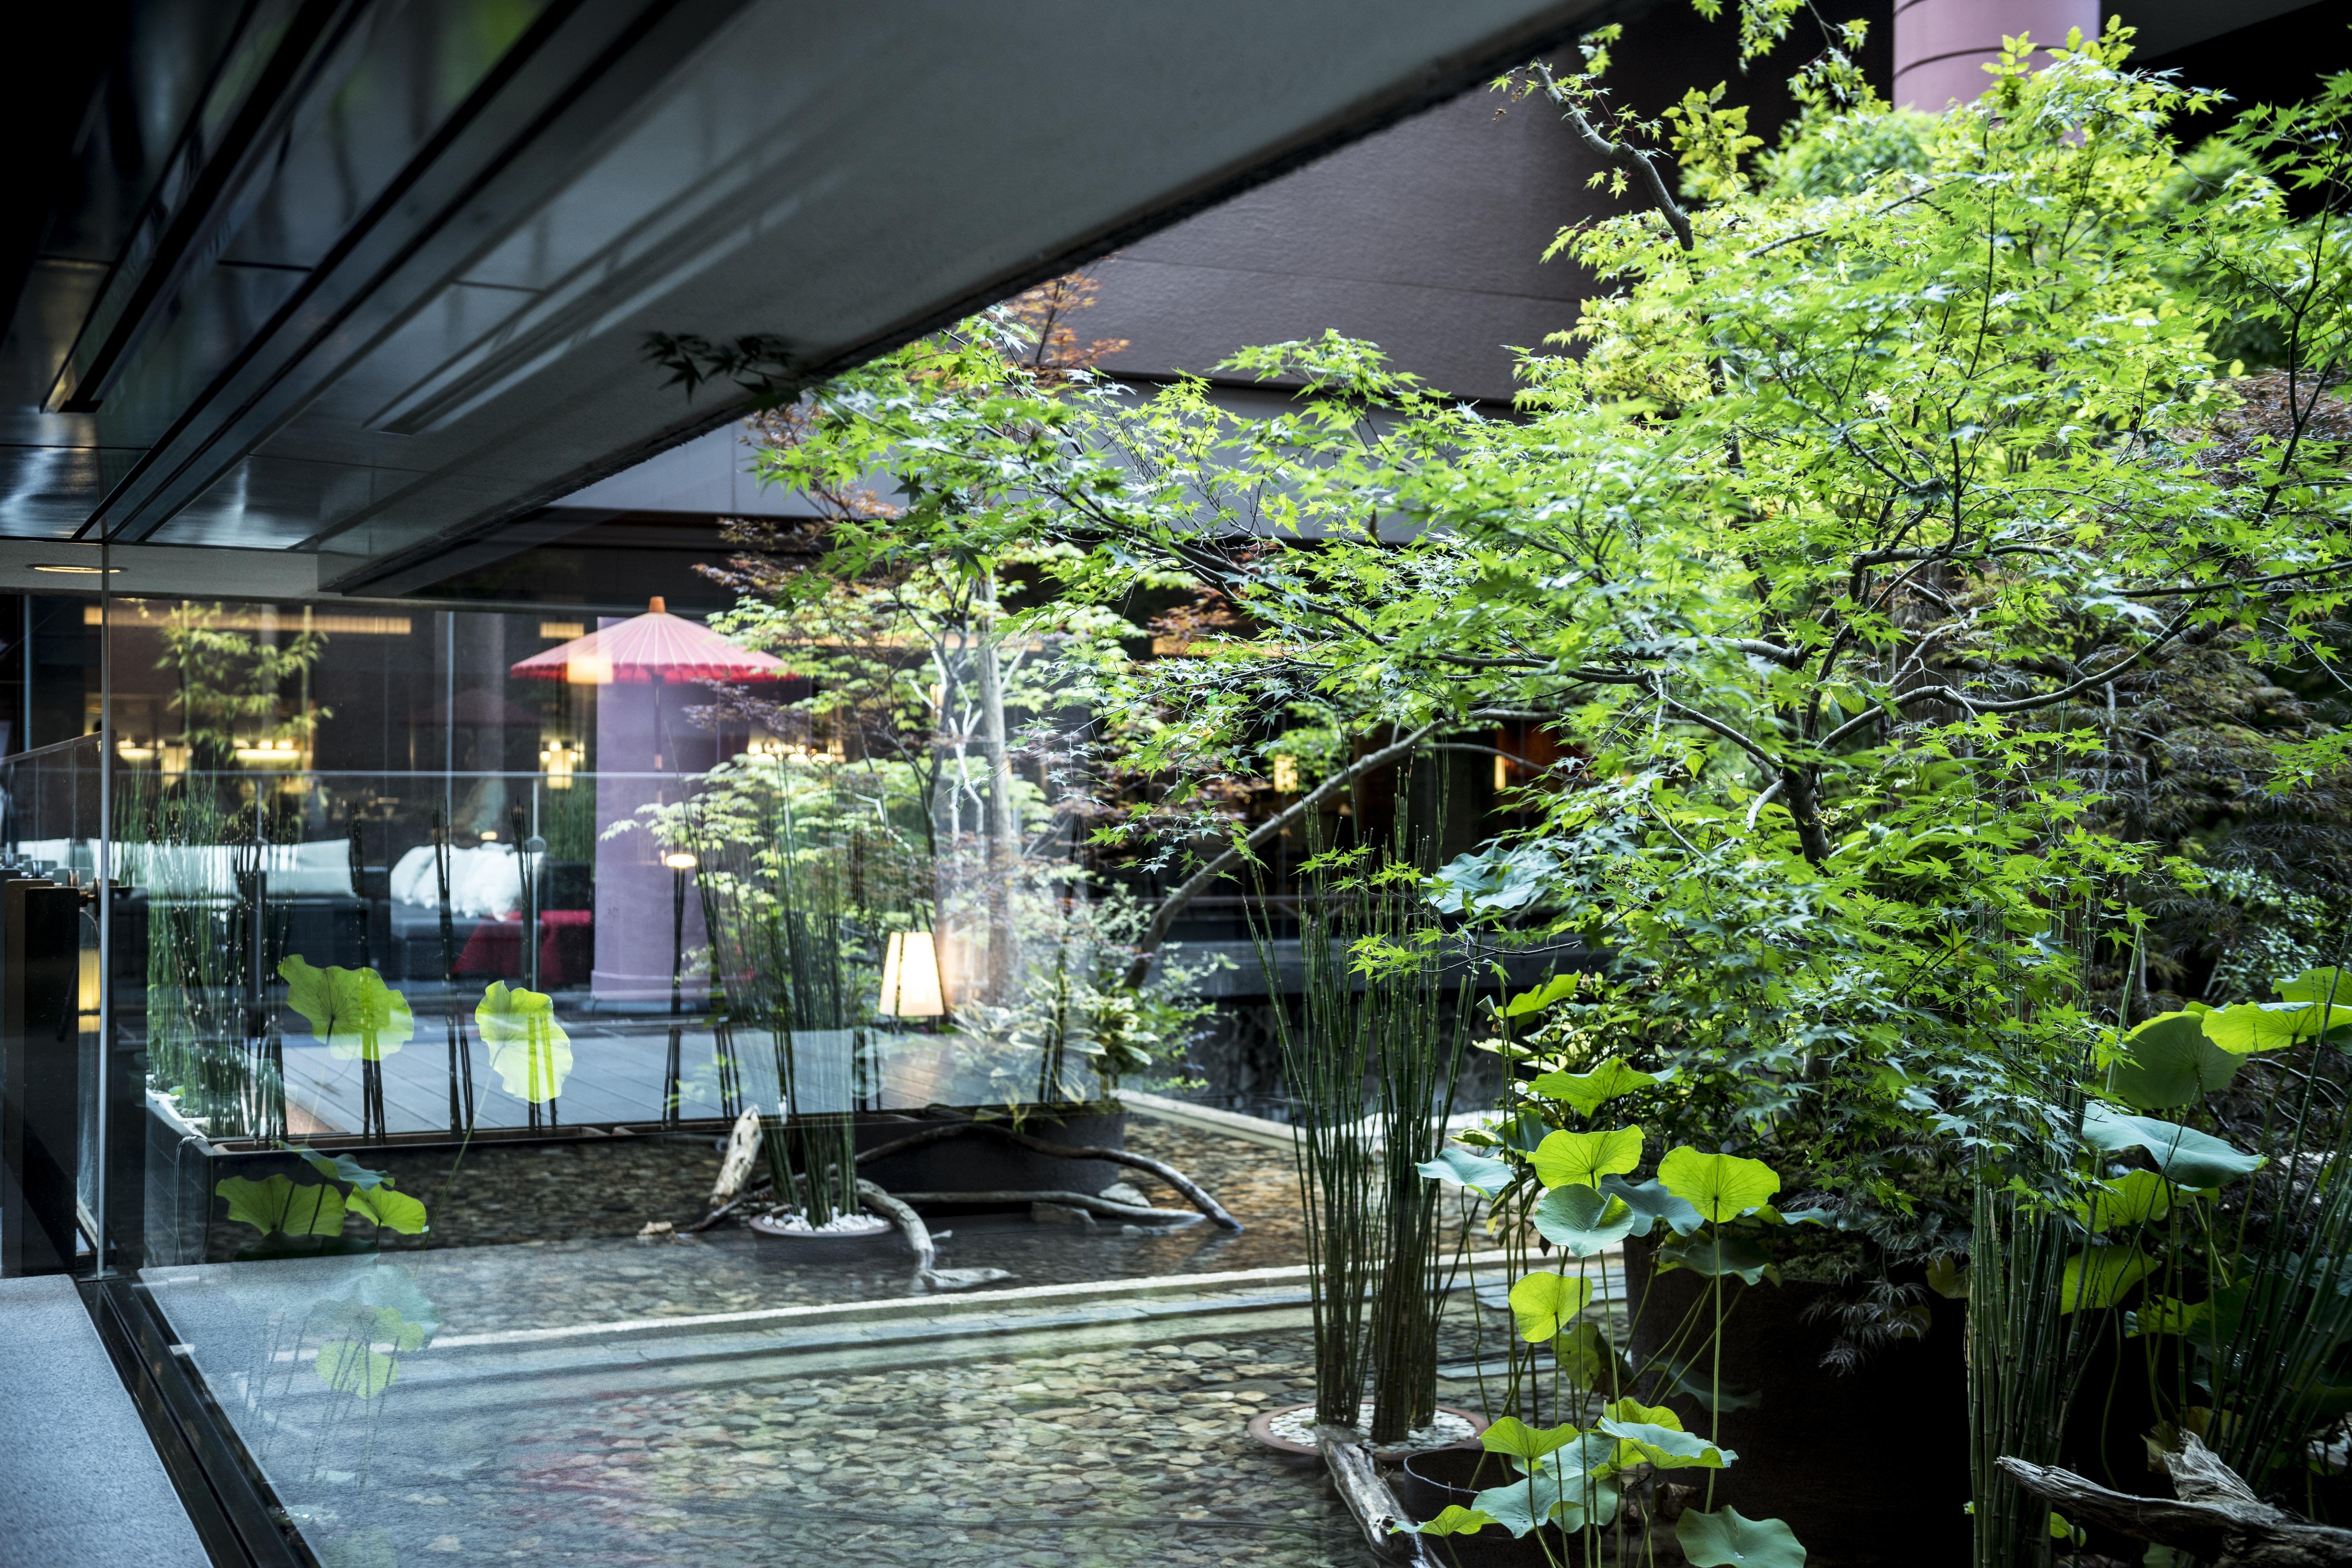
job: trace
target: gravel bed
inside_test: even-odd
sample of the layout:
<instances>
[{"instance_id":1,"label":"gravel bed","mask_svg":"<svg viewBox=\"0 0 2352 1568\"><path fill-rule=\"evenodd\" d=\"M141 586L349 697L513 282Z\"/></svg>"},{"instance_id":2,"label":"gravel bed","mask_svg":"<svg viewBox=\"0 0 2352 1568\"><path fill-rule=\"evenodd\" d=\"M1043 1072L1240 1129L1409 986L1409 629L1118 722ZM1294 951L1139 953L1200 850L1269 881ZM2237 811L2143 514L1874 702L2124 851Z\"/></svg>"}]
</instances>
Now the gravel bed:
<instances>
[{"instance_id":1,"label":"gravel bed","mask_svg":"<svg viewBox=\"0 0 2352 1568\"><path fill-rule=\"evenodd\" d=\"M1016 1353L994 1360L891 1372L782 1378L730 1388L611 1395L446 1422L429 1458L386 1432L371 1475L289 1487L326 1568L437 1558L559 1563L922 1565L975 1563L1079 1568L1260 1563L1275 1568L1365 1568L1372 1561L1312 1461L1275 1455L1244 1436L1251 1414L1306 1397L1311 1387L1307 1334L1295 1331L1064 1353Z\"/></svg>"},{"instance_id":2,"label":"gravel bed","mask_svg":"<svg viewBox=\"0 0 2352 1568\"><path fill-rule=\"evenodd\" d=\"M651 1218L686 1224L701 1215L719 1156L708 1139L552 1146L509 1167L545 1172L544 1183L499 1176L498 1194L468 1193L463 1175L436 1210L431 1250L400 1249L400 1260L439 1312L444 1332L464 1333L894 1298L917 1292L912 1256L896 1233L864 1240L809 1241L766 1238L730 1221L702 1234L640 1240L636 1233ZM1139 1118L1129 1126L1129 1147L1171 1163L1197 1180L1248 1227L1238 1236L1203 1223L1164 1233L1112 1223L1038 1223L1024 1214L940 1218L940 1267L1004 1268L1008 1287L1227 1271L1303 1262L1294 1173L1283 1150ZM548 1201L540 1190L596 1195L604 1205L579 1207L585 1232L562 1239L450 1246L449 1236L498 1235L514 1214ZM1137 1171L1126 1174L1162 1207L1188 1207L1173 1190ZM427 1172L399 1173L403 1189L428 1195ZM664 1208L657 1201L665 1192L688 1200Z\"/></svg>"}]
</instances>

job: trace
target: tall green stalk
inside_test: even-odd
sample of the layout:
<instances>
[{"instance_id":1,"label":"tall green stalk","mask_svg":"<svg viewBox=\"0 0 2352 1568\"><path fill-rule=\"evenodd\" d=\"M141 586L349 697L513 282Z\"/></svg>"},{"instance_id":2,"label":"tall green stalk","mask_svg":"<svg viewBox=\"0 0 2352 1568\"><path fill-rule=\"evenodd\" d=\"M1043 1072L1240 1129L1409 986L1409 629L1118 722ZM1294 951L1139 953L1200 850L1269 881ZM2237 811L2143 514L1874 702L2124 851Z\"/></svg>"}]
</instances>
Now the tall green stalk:
<instances>
[{"instance_id":1,"label":"tall green stalk","mask_svg":"<svg viewBox=\"0 0 2352 1568\"><path fill-rule=\"evenodd\" d=\"M1451 1020L1445 1016L1436 942L1439 921L1411 881L1404 882L1368 909L1366 923L1389 949L1413 960L1366 976L1361 1014L1378 1087L1376 1113L1387 1243L1370 1310L1370 1345L1374 1398L1370 1435L1375 1445L1396 1444L1434 1418L1438 1321L1444 1298L1445 1261L1438 1243L1439 1186L1420 1170L1442 1152L1467 1040L1471 996L1467 983L1458 988Z\"/></svg>"},{"instance_id":2,"label":"tall green stalk","mask_svg":"<svg viewBox=\"0 0 2352 1568\"><path fill-rule=\"evenodd\" d=\"M711 966L730 1026L765 1028L772 1044L777 1111L762 1119L763 1141L777 1191L814 1226L857 1210L854 1115L845 1109L811 1109L803 1056L816 1041L803 1037L848 1035L848 1077L854 1090L866 1047L864 1008L850 954L856 922L842 909L838 877L810 874L810 861L827 858L835 847L804 837L791 804L783 764L779 761L773 788L758 791L747 818L737 800L730 831L719 832L708 813L687 816L711 952Z\"/></svg>"},{"instance_id":3,"label":"tall green stalk","mask_svg":"<svg viewBox=\"0 0 2352 1568\"><path fill-rule=\"evenodd\" d=\"M1366 1116L1366 1086L1373 1066L1373 1032L1365 1026L1365 998L1348 963L1348 951L1364 931L1363 891L1336 886L1319 862L1310 862L1309 893L1300 909L1300 944L1304 968L1302 1018L1296 1024L1278 1001L1273 1014L1296 1132L1293 1144L1301 1198L1316 1357L1316 1418L1318 1424L1353 1428L1358 1425L1367 1366L1367 1310L1375 1289L1385 1239L1382 1158L1374 1146L1376 1123ZM1272 996L1285 995L1270 934L1252 905L1252 927Z\"/></svg>"}]
</instances>

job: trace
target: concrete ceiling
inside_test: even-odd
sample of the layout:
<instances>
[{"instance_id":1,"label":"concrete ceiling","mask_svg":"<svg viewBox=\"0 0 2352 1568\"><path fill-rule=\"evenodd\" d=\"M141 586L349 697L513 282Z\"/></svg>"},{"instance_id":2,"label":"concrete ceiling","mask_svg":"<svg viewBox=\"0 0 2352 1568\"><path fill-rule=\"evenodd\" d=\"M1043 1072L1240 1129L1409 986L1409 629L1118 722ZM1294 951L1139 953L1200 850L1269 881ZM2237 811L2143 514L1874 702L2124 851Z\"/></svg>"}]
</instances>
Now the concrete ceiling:
<instances>
[{"instance_id":1,"label":"concrete ceiling","mask_svg":"<svg viewBox=\"0 0 2352 1568\"><path fill-rule=\"evenodd\" d=\"M142 577L186 547L307 555L269 572L329 592L395 593L452 548L726 422L741 402L708 387L692 401L643 357L649 332L772 336L813 378L1160 226L1412 111L1579 29L1601 0L1372 0L1108 7L1060 0L824 8L755 0L263 0L246 5L137 5L121 57L75 142L75 174L53 211L0 352L0 538L136 545Z\"/></svg>"}]
</instances>

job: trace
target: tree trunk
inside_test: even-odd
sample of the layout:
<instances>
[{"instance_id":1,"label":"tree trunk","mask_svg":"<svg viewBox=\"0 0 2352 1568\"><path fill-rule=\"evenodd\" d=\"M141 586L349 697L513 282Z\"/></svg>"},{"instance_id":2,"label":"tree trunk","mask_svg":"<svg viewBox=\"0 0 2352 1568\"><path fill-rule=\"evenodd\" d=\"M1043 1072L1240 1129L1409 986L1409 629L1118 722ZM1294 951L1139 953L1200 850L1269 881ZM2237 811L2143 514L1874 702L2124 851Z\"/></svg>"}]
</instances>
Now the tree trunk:
<instances>
[{"instance_id":1,"label":"tree trunk","mask_svg":"<svg viewBox=\"0 0 2352 1568\"><path fill-rule=\"evenodd\" d=\"M1017 960L1011 917L1013 872L1019 854L996 625L997 599L992 569L982 574L975 599L977 639L977 695L981 711L981 746L988 777L985 836L989 910L988 983L991 996L999 1005L1010 1004Z\"/></svg>"}]
</instances>

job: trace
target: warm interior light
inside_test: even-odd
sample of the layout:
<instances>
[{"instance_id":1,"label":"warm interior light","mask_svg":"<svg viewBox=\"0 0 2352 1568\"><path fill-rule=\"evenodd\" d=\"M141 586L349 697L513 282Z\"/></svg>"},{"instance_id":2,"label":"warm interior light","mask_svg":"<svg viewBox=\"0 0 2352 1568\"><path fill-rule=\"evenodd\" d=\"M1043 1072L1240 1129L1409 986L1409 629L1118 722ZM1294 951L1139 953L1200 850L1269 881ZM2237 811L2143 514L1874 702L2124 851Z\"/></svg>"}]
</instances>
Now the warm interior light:
<instances>
[{"instance_id":1,"label":"warm interior light","mask_svg":"<svg viewBox=\"0 0 2352 1568\"><path fill-rule=\"evenodd\" d=\"M36 563L29 568L34 572L58 574L93 575L106 574L119 574L123 569L66 563Z\"/></svg>"},{"instance_id":2,"label":"warm interior light","mask_svg":"<svg viewBox=\"0 0 2352 1568\"><path fill-rule=\"evenodd\" d=\"M572 684L594 685L611 684L614 679L613 667L609 658L593 654L577 656L567 661L565 668L565 680Z\"/></svg>"},{"instance_id":3,"label":"warm interior light","mask_svg":"<svg viewBox=\"0 0 2352 1568\"><path fill-rule=\"evenodd\" d=\"M99 951L94 948L83 948L79 953L78 993L78 1011L79 1015L79 1032L89 1035L98 1032L101 996L101 977Z\"/></svg>"},{"instance_id":4,"label":"warm interior light","mask_svg":"<svg viewBox=\"0 0 2352 1568\"><path fill-rule=\"evenodd\" d=\"M892 933L887 937L881 984L880 1010L885 1016L899 1017L938 1017L946 1012L934 936L929 930Z\"/></svg>"},{"instance_id":5,"label":"warm interior light","mask_svg":"<svg viewBox=\"0 0 2352 1568\"><path fill-rule=\"evenodd\" d=\"M1288 754L1278 754L1273 760L1272 781L1276 791L1286 794L1296 793L1298 787L1298 770L1296 757Z\"/></svg>"},{"instance_id":6,"label":"warm interior light","mask_svg":"<svg viewBox=\"0 0 2352 1568\"><path fill-rule=\"evenodd\" d=\"M544 742L540 753L541 765L547 777L548 787L552 790L567 790L572 787L572 776L576 764L584 754L584 748L575 746L560 738L553 738Z\"/></svg>"},{"instance_id":7,"label":"warm interior light","mask_svg":"<svg viewBox=\"0 0 2352 1568\"><path fill-rule=\"evenodd\" d=\"M1509 769L1508 759L1498 755L1493 759L1493 789L1500 794L1509 787Z\"/></svg>"},{"instance_id":8,"label":"warm interior light","mask_svg":"<svg viewBox=\"0 0 2352 1568\"><path fill-rule=\"evenodd\" d=\"M542 639L560 641L574 639L584 635L585 629L583 623L550 621L540 624L539 634Z\"/></svg>"},{"instance_id":9,"label":"warm interior light","mask_svg":"<svg viewBox=\"0 0 2352 1568\"><path fill-rule=\"evenodd\" d=\"M674 870L683 871L694 868L697 864L697 858L691 853L680 851L674 851L664 855L663 863Z\"/></svg>"},{"instance_id":10,"label":"warm interior light","mask_svg":"<svg viewBox=\"0 0 2352 1568\"><path fill-rule=\"evenodd\" d=\"M499 836L496 830L485 830L480 833L480 840L485 843L491 843L497 841Z\"/></svg>"}]
</instances>

